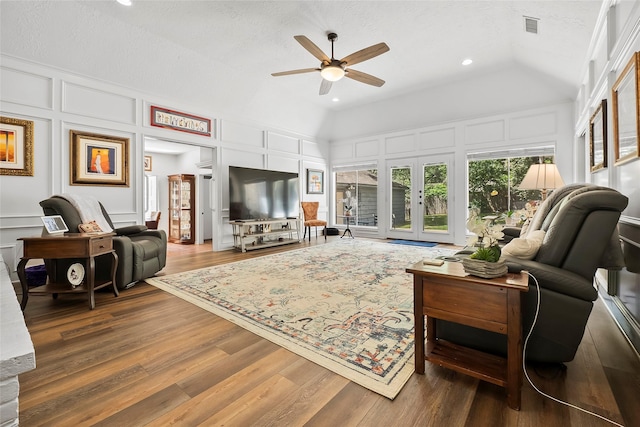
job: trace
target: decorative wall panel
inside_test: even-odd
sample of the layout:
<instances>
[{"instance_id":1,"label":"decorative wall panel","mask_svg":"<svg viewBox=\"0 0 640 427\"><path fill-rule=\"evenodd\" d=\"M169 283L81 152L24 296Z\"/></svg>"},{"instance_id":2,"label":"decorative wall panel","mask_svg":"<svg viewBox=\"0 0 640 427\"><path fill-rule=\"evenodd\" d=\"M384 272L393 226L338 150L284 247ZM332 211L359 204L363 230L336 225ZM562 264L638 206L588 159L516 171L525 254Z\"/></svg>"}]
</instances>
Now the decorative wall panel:
<instances>
[{"instance_id":1,"label":"decorative wall panel","mask_svg":"<svg viewBox=\"0 0 640 427\"><path fill-rule=\"evenodd\" d=\"M53 79L46 77L22 71L4 67L0 67L0 90L3 102L10 102L21 105L41 108L51 110L53 107Z\"/></svg>"},{"instance_id":2,"label":"decorative wall panel","mask_svg":"<svg viewBox=\"0 0 640 427\"><path fill-rule=\"evenodd\" d=\"M275 170L279 171L299 173L299 169L300 161L295 158L290 158L273 155L268 155L267 160L267 169Z\"/></svg>"},{"instance_id":3,"label":"decorative wall panel","mask_svg":"<svg viewBox=\"0 0 640 427\"><path fill-rule=\"evenodd\" d=\"M555 113L548 113L544 114L534 115L514 118L509 121L509 139L518 139L536 137L541 136L552 135L557 132L557 118Z\"/></svg>"},{"instance_id":4,"label":"decorative wall panel","mask_svg":"<svg viewBox=\"0 0 640 427\"><path fill-rule=\"evenodd\" d=\"M441 129L419 133L418 138L418 150L427 150L436 148L451 147L455 146L455 128L447 128L445 129Z\"/></svg>"},{"instance_id":5,"label":"decorative wall panel","mask_svg":"<svg viewBox=\"0 0 640 427\"><path fill-rule=\"evenodd\" d=\"M303 140L302 143L302 148L303 152L302 154L306 157L310 157L323 158L321 148L319 144L311 141Z\"/></svg>"},{"instance_id":6,"label":"decorative wall panel","mask_svg":"<svg viewBox=\"0 0 640 427\"><path fill-rule=\"evenodd\" d=\"M332 159L333 160L353 159L354 148L354 144L341 144L339 145L333 145L331 149Z\"/></svg>"},{"instance_id":7,"label":"decorative wall panel","mask_svg":"<svg viewBox=\"0 0 640 427\"><path fill-rule=\"evenodd\" d=\"M408 135L403 135L399 136L389 137L385 139L385 153L390 154L400 153L411 152L415 151L415 134L410 134Z\"/></svg>"},{"instance_id":8,"label":"decorative wall panel","mask_svg":"<svg viewBox=\"0 0 640 427\"><path fill-rule=\"evenodd\" d=\"M467 125L465 129L465 142L468 144L478 144L503 141L505 138L505 121L503 120L494 121Z\"/></svg>"},{"instance_id":9,"label":"decorative wall panel","mask_svg":"<svg viewBox=\"0 0 640 427\"><path fill-rule=\"evenodd\" d=\"M267 149L270 150L285 152L295 154L300 154L300 144L299 139L284 135L279 134L272 132L267 132Z\"/></svg>"},{"instance_id":10,"label":"decorative wall panel","mask_svg":"<svg viewBox=\"0 0 640 427\"><path fill-rule=\"evenodd\" d=\"M355 145L355 154L357 158L373 156L377 156L379 153L379 144L378 140L371 140L367 141L357 142Z\"/></svg>"},{"instance_id":11,"label":"decorative wall panel","mask_svg":"<svg viewBox=\"0 0 640 427\"><path fill-rule=\"evenodd\" d=\"M252 127L226 120L221 122L221 141L229 143L235 143L264 148L264 142L263 131L260 129Z\"/></svg>"},{"instance_id":12,"label":"decorative wall panel","mask_svg":"<svg viewBox=\"0 0 640 427\"><path fill-rule=\"evenodd\" d=\"M126 124L136 124L136 99L104 91L67 82L63 82L62 89L62 111L68 113L104 120L108 120Z\"/></svg>"}]
</instances>

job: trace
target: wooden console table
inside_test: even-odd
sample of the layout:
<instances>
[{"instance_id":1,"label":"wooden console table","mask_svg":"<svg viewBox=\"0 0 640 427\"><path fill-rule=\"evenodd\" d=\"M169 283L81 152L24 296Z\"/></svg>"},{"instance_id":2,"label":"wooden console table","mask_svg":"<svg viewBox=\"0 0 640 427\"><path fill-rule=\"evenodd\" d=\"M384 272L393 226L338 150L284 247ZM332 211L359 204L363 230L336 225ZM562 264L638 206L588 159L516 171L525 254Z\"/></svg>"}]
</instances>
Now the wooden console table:
<instances>
[{"instance_id":1,"label":"wooden console table","mask_svg":"<svg viewBox=\"0 0 640 427\"><path fill-rule=\"evenodd\" d=\"M65 293L87 293L91 310L95 308L95 302L94 291L112 285L114 296L119 295L115 280L118 261L118 257L113 248L113 233L92 234L88 233L67 233L69 234L19 238L23 241L23 256L18 264L17 271L22 287L22 295L21 308L23 312L26 307L29 294L51 294L55 295ZM74 288L69 282L52 282L57 275L55 271L50 274L45 285L30 289L26 280L25 267L29 259L60 259L85 258L85 277L83 283ZM95 283L95 256L111 254L112 258L111 280Z\"/></svg>"},{"instance_id":2,"label":"wooden console table","mask_svg":"<svg viewBox=\"0 0 640 427\"><path fill-rule=\"evenodd\" d=\"M506 388L507 392L507 401L510 408L519 410L521 402L522 368L522 341L521 292L528 292L528 275L524 272L491 279L485 279L466 274L460 262L446 262L441 266L425 265L421 261L405 271L414 275L415 356L415 369L418 374L425 374L425 360ZM482 352L438 339L435 318L507 335L507 354L506 358ZM426 350L425 347L425 315L426 319Z\"/></svg>"}]
</instances>

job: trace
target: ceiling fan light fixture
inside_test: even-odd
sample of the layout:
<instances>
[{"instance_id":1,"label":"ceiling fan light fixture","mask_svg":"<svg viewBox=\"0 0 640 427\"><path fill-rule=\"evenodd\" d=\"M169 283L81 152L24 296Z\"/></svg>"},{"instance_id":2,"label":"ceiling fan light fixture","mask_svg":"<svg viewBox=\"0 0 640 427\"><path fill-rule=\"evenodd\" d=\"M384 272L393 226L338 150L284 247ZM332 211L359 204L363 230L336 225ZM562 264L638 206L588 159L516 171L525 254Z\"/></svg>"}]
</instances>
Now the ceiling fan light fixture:
<instances>
[{"instance_id":1,"label":"ceiling fan light fixture","mask_svg":"<svg viewBox=\"0 0 640 427\"><path fill-rule=\"evenodd\" d=\"M341 79L345 76L345 71L341 66L330 65L323 68L320 73L323 78L328 81L333 82L337 81Z\"/></svg>"}]
</instances>

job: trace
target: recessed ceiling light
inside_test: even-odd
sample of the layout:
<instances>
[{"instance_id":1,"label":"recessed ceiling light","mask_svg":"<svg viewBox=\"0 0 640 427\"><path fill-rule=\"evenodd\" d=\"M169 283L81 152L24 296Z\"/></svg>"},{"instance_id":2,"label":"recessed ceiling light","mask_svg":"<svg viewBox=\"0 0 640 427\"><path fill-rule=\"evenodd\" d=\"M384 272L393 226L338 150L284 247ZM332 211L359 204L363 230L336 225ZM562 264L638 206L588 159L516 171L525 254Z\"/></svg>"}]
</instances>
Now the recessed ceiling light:
<instances>
[{"instance_id":1,"label":"recessed ceiling light","mask_svg":"<svg viewBox=\"0 0 640 427\"><path fill-rule=\"evenodd\" d=\"M465 59L462 61L462 65L465 66L472 64L473 60L471 59Z\"/></svg>"},{"instance_id":2,"label":"recessed ceiling light","mask_svg":"<svg viewBox=\"0 0 640 427\"><path fill-rule=\"evenodd\" d=\"M130 0L117 0L117 2L121 4L126 6L130 6L132 5L132 1Z\"/></svg>"},{"instance_id":3,"label":"recessed ceiling light","mask_svg":"<svg viewBox=\"0 0 640 427\"><path fill-rule=\"evenodd\" d=\"M338 102L340 101L339 98L335 97L333 98L332 99L333 102Z\"/></svg>"}]
</instances>

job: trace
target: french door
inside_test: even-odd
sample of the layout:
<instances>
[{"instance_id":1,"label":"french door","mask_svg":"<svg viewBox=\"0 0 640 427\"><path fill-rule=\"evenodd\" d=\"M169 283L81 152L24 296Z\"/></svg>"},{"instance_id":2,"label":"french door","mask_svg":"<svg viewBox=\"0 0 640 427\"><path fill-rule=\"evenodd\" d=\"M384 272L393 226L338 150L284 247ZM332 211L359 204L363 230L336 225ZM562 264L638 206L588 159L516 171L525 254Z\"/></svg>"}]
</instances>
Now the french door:
<instances>
[{"instance_id":1,"label":"french door","mask_svg":"<svg viewBox=\"0 0 640 427\"><path fill-rule=\"evenodd\" d=\"M450 243L454 243L453 200L453 154L446 154L426 157L398 159L387 161L387 168L388 178L387 191L388 199L387 212L388 224L387 237L401 239Z\"/></svg>"}]
</instances>

